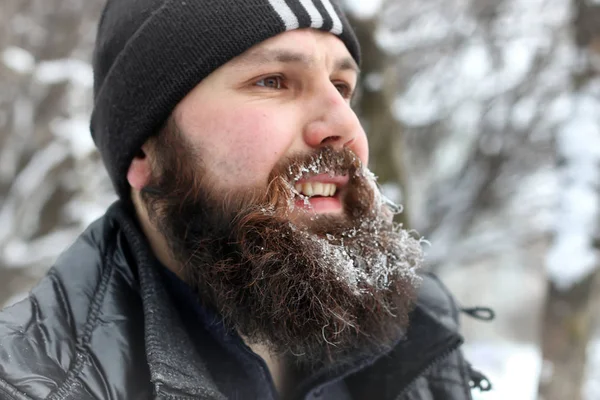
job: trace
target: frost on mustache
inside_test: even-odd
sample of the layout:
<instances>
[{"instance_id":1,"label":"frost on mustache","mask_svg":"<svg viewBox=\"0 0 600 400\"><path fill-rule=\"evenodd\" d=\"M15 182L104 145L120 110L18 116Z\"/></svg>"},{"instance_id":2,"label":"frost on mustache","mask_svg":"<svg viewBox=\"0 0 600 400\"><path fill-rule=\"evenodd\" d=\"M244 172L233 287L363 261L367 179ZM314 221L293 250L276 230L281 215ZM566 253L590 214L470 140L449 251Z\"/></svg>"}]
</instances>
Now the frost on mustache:
<instances>
[{"instance_id":1,"label":"frost on mustache","mask_svg":"<svg viewBox=\"0 0 600 400\"><path fill-rule=\"evenodd\" d=\"M305 208L310 209L311 205L309 201L310 197L302 194L297 191L295 187L295 182L308 177L322 174L326 174L333 176L344 172L341 165L331 165L326 163L323 157L323 153L319 153L319 155L312 157L310 162L305 165L294 165L289 167L286 181L288 188L292 195L289 198L288 209L292 210L295 206L293 199L296 198L300 198L304 203ZM356 157L353 161L359 160Z\"/></svg>"},{"instance_id":2,"label":"frost on mustache","mask_svg":"<svg viewBox=\"0 0 600 400\"><path fill-rule=\"evenodd\" d=\"M317 245L318 257L337 274L337 280L344 280L356 296L368 293L368 288L379 290L388 289L395 281L402 280L416 287L422 281L417 272L423 263L422 238L416 239L399 224L388 222L393 215L402 212L402 207L394 203L382 194L375 175L356 158L361 165L356 173L364 178L374 193L374 206L370 213L357 222L356 226L336 236L329 234L321 237L297 226L290 222L292 231ZM348 173L338 165L326 165L321 154L313 158L307 165L290 167L288 171L289 176L288 184L291 195L289 199L289 210L295 207L294 198L302 198L306 207L310 207L309 197L302 195L295 190L294 183L301 179L316 175L325 174L334 175ZM386 246L381 245L385 238Z\"/></svg>"}]
</instances>

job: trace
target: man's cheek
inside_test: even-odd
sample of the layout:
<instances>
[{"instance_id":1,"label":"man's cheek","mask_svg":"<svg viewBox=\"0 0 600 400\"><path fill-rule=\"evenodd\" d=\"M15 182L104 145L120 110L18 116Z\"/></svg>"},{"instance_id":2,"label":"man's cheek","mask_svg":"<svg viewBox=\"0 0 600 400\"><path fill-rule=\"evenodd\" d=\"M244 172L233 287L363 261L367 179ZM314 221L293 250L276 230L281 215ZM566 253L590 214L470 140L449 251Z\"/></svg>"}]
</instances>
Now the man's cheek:
<instances>
[{"instance_id":1,"label":"man's cheek","mask_svg":"<svg viewBox=\"0 0 600 400\"><path fill-rule=\"evenodd\" d=\"M269 119L265 116L258 116L254 113L239 112L231 120L225 135L227 144L223 155L229 163L239 167L238 173L245 176L258 174L257 180L261 180L263 176L267 176L280 159L285 155L292 136L282 127L278 127L275 120Z\"/></svg>"}]
</instances>

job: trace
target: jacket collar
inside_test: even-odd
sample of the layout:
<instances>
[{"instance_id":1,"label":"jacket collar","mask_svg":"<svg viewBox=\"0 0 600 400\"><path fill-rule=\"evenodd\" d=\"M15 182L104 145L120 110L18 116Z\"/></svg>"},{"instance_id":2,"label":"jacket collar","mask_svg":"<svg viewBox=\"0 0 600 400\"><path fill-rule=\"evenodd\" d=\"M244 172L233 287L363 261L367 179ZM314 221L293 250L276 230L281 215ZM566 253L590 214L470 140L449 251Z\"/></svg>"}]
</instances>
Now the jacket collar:
<instances>
[{"instance_id":1,"label":"jacket collar","mask_svg":"<svg viewBox=\"0 0 600 400\"><path fill-rule=\"evenodd\" d=\"M146 354L156 398L196 398L224 399L211 378L207 367L195 352L189 350L195 347L184 327L161 280L160 274L157 268L158 263L137 224L122 202L118 202L112 206L110 212L118 219L130 245L138 271L145 323L145 334ZM164 332L168 326L168 335Z\"/></svg>"},{"instance_id":2,"label":"jacket collar","mask_svg":"<svg viewBox=\"0 0 600 400\"><path fill-rule=\"evenodd\" d=\"M402 393L414 382L438 363L443 361L447 357L463 343L463 338L457 333L450 330L442 324L438 320L429 310L418 304L411 317L411 323L406 337L387 355L378 359L372 366L358 373L355 380L357 386L352 389L357 399L369 399L373 398L390 400L399 398Z\"/></svg>"},{"instance_id":3,"label":"jacket collar","mask_svg":"<svg viewBox=\"0 0 600 400\"><path fill-rule=\"evenodd\" d=\"M447 357L463 343L463 337L454 330L440 322L439 316L429 308L431 304L422 300L420 295L416 305L411 315L409 327L406 336L400 339L390 352L370 359L357 359L354 365L343 370L325 370L313 376L309 382L304 382L309 386L316 387L328 382L340 380L350 375L353 377L347 381L350 391L355 399L380 399L385 400L398 399L399 395L430 368ZM421 293L429 289L427 282L429 278L425 277Z\"/></svg>"}]
</instances>

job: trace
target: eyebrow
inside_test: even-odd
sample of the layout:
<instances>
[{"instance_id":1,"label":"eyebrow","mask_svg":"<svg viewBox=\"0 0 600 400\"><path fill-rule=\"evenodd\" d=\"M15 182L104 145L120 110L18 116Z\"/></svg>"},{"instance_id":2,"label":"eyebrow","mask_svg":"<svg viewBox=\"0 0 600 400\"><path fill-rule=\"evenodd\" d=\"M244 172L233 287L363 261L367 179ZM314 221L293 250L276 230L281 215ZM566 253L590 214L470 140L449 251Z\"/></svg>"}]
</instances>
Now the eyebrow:
<instances>
[{"instance_id":1,"label":"eyebrow","mask_svg":"<svg viewBox=\"0 0 600 400\"><path fill-rule=\"evenodd\" d=\"M250 65L261 65L270 63L299 64L309 67L316 64L316 60L312 57L302 53L288 50L280 49L270 50L262 49L253 50L237 59L234 63L238 66L243 67ZM333 68L337 71L345 71L349 70L354 72L358 75L361 71L355 60L351 57L344 57L336 60Z\"/></svg>"}]
</instances>

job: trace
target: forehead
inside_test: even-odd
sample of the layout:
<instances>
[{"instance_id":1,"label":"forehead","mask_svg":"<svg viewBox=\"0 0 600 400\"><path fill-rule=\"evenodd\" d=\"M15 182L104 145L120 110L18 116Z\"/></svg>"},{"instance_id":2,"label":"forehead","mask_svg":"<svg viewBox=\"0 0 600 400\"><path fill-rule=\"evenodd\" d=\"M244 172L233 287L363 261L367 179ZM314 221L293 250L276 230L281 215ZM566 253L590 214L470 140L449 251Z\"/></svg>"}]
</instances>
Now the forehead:
<instances>
[{"instance_id":1,"label":"forehead","mask_svg":"<svg viewBox=\"0 0 600 400\"><path fill-rule=\"evenodd\" d=\"M250 64L263 64L273 62L295 62L307 64L326 63L334 65L338 68L353 70L358 73L359 67L342 40L333 34L312 29L302 29L284 32L254 46L229 62L230 66L246 66Z\"/></svg>"}]
</instances>

